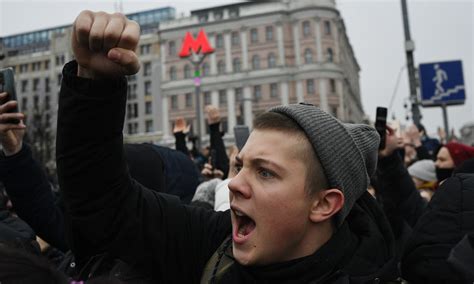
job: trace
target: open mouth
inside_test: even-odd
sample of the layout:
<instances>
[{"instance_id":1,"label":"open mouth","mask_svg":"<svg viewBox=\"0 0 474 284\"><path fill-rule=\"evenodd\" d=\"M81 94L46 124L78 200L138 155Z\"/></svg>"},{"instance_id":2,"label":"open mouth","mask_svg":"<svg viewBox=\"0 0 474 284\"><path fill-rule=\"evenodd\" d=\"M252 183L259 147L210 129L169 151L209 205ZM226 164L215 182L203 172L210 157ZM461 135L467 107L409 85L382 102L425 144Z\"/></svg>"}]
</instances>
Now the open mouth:
<instances>
[{"instance_id":1,"label":"open mouth","mask_svg":"<svg viewBox=\"0 0 474 284\"><path fill-rule=\"evenodd\" d=\"M233 241L240 244L246 241L253 231L255 229L256 225L253 219L246 215L242 212L238 210L233 209L233 210L235 217L236 222L234 227L233 230Z\"/></svg>"}]
</instances>

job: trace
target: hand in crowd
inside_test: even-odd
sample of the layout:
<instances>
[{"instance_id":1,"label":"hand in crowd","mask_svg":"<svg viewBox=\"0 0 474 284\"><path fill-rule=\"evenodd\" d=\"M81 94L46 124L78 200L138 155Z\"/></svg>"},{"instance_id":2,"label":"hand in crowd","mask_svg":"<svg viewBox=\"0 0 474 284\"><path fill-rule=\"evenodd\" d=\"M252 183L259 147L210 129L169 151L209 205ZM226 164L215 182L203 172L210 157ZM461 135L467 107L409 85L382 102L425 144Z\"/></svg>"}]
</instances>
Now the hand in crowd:
<instances>
[{"instance_id":1,"label":"hand in crowd","mask_svg":"<svg viewBox=\"0 0 474 284\"><path fill-rule=\"evenodd\" d=\"M175 120L175 124L173 129L173 133L177 133L181 132L185 133L185 134L189 132L190 128L190 125L188 125L183 117L179 117Z\"/></svg>"},{"instance_id":2,"label":"hand in crowd","mask_svg":"<svg viewBox=\"0 0 474 284\"><path fill-rule=\"evenodd\" d=\"M210 163L206 163L203 168L201 172L202 175L208 180L215 178L220 178L221 180L224 176L224 173L220 170L219 169L215 169Z\"/></svg>"},{"instance_id":3,"label":"hand in crowd","mask_svg":"<svg viewBox=\"0 0 474 284\"><path fill-rule=\"evenodd\" d=\"M387 126L386 138L385 143L385 148L379 151L379 156L382 157L386 157L392 155L395 150L399 148L403 148L403 138L395 136L395 130L389 126Z\"/></svg>"},{"instance_id":4,"label":"hand in crowd","mask_svg":"<svg viewBox=\"0 0 474 284\"><path fill-rule=\"evenodd\" d=\"M9 110L15 108L18 102L14 101L9 101L0 105L0 142L3 148L3 151L7 157L13 155L20 151L22 147L22 143L25 132L26 127L23 122L24 116L22 113L8 113ZM7 93L3 92L5 93L0 93L0 102L4 101L7 97ZM15 124L6 122L11 119L19 119L21 123Z\"/></svg>"},{"instance_id":5,"label":"hand in crowd","mask_svg":"<svg viewBox=\"0 0 474 284\"><path fill-rule=\"evenodd\" d=\"M209 125L211 125L217 123L221 121L220 113L218 108L214 106L210 105L208 105L207 107L206 105L205 111L207 115L208 126Z\"/></svg>"},{"instance_id":6,"label":"hand in crowd","mask_svg":"<svg viewBox=\"0 0 474 284\"><path fill-rule=\"evenodd\" d=\"M417 127L415 125L410 125L405 133L406 137L406 139L405 143L407 143L412 144L415 148L420 146L422 145L421 140L421 134Z\"/></svg>"},{"instance_id":7,"label":"hand in crowd","mask_svg":"<svg viewBox=\"0 0 474 284\"><path fill-rule=\"evenodd\" d=\"M78 76L94 79L105 77L118 77L137 73L140 67L139 61L135 51L139 42L140 28L136 22L129 20L123 15L119 13L109 14L102 12L92 12L87 10L80 13L73 24L72 47L74 55L78 63Z\"/></svg>"}]
</instances>

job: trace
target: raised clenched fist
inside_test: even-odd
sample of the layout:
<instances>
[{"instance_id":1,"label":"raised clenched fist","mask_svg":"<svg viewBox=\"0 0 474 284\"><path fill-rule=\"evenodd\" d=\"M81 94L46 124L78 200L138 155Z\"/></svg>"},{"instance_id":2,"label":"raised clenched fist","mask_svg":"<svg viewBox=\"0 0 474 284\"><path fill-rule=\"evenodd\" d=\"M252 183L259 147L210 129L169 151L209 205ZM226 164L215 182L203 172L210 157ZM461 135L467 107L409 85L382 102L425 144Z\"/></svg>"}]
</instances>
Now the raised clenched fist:
<instances>
[{"instance_id":1,"label":"raised clenched fist","mask_svg":"<svg viewBox=\"0 0 474 284\"><path fill-rule=\"evenodd\" d=\"M81 12L75 21L73 26L72 45L73 52L78 64L78 76L95 79L103 77L117 77L127 75L131 75L137 73L140 67L139 61L135 51L139 42L140 32L140 27L136 22L129 20L122 14L118 13L112 14L108 14L104 12L92 12L87 10Z\"/></svg>"}]
</instances>

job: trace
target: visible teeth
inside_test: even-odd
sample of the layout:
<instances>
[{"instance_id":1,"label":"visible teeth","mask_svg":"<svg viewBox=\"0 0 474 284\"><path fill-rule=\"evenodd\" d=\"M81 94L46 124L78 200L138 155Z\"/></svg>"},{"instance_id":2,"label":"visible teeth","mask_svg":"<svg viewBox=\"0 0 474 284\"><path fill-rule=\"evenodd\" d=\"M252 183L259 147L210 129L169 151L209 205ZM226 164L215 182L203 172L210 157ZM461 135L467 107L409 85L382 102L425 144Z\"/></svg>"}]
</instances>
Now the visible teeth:
<instances>
[{"instance_id":1,"label":"visible teeth","mask_svg":"<svg viewBox=\"0 0 474 284\"><path fill-rule=\"evenodd\" d=\"M237 216L241 217L246 216L241 212L236 210L234 211Z\"/></svg>"}]
</instances>

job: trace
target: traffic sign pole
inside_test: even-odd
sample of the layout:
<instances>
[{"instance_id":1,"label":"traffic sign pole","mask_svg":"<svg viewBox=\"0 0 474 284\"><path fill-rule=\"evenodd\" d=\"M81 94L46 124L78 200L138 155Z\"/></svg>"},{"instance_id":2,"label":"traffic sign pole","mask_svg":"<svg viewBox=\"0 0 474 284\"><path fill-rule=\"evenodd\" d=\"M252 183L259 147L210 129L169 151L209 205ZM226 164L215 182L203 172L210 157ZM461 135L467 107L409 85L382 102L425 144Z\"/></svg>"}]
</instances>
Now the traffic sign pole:
<instances>
[{"instance_id":1,"label":"traffic sign pole","mask_svg":"<svg viewBox=\"0 0 474 284\"><path fill-rule=\"evenodd\" d=\"M450 133L448 121L447 111L447 107L446 103L443 103L441 106L443 114L444 128L445 128L446 142L449 142L450 137Z\"/></svg>"},{"instance_id":2,"label":"traffic sign pole","mask_svg":"<svg viewBox=\"0 0 474 284\"><path fill-rule=\"evenodd\" d=\"M421 120L421 116L417 94L417 86L415 74L414 58L413 53L415 48L414 46L414 42L412 41L409 27L408 12L406 0L401 0L402 12L404 28L405 40L405 45L407 65L408 70L409 82L410 93L411 109L412 114L413 122L418 125Z\"/></svg>"}]
</instances>

